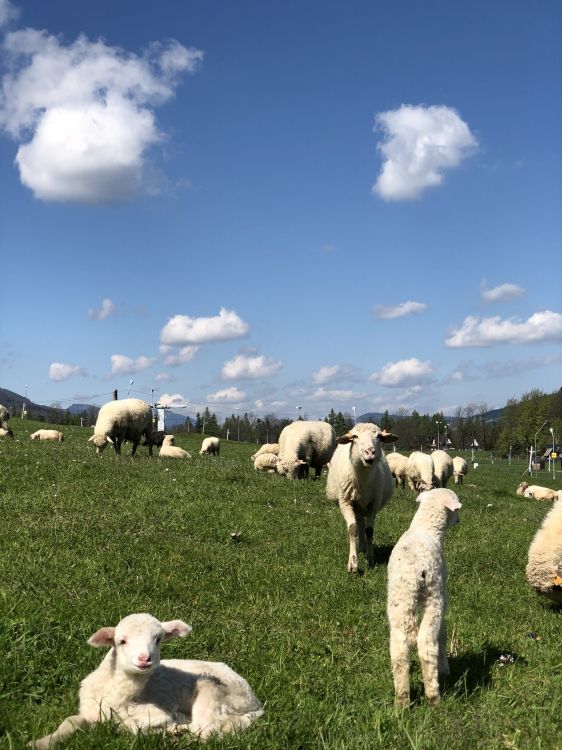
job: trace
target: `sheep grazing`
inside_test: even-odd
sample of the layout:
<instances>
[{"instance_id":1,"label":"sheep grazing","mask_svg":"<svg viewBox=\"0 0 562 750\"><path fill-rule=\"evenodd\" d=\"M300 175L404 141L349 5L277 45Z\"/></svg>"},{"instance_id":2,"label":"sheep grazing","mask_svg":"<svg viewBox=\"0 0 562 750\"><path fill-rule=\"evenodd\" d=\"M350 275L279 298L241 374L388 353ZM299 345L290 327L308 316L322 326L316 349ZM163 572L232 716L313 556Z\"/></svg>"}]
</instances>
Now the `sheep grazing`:
<instances>
[{"instance_id":1,"label":"sheep grazing","mask_svg":"<svg viewBox=\"0 0 562 750\"><path fill-rule=\"evenodd\" d=\"M558 499L545 517L530 546L528 554L528 563L526 567L526 576L529 583L536 592L562 605L562 491L558 491L557 495Z\"/></svg>"},{"instance_id":2,"label":"sheep grazing","mask_svg":"<svg viewBox=\"0 0 562 750\"><path fill-rule=\"evenodd\" d=\"M406 482L406 477L407 457L397 452L392 452L387 454L386 455L386 459L395 481L396 488L400 485L403 490Z\"/></svg>"},{"instance_id":3,"label":"sheep grazing","mask_svg":"<svg viewBox=\"0 0 562 750\"><path fill-rule=\"evenodd\" d=\"M31 440L50 441L61 442L64 440L64 436L62 432L56 430L50 429L40 429L30 435Z\"/></svg>"},{"instance_id":4,"label":"sheep grazing","mask_svg":"<svg viewBox=\"0 0 562 750\"><path fill-rule=\"evenodd\" d=\"M261 446L250 458L250 460L254 461L256 457L265 453L277 455L279 454L279 444L275 443L271 444L267 443Z\"/></svg>"},{"instance_id":5,"label":"sheep grazing","mask_svg":"<svg viewBox=\"0 0 562 750\"><path fill-rule=\"evenodd\" d=\"M11 417L7 408L0 404L0 427L4 429L8 429L8 421Z\"/></svg>"},{"instance_id":6,"label":"sheep grazing","mask_svg":"<svg viewBox=\"0 0 562 750\"><path fill-rule=\"evenodd\" d=\"M278 458L276 454L264 452L256 456L254 460L254 469L260 471L271 473L276 473L277 469Z\"/></svg>"},{"instance_id":7,"label":"sheep grazing","mask_svg":"<svg viewBox=\"0 0 562 750\"><path fill-rule=\"evenodd\" d=\"M132 614L121 620L116 627L103 627L91 636L88 643L96 647L110 647L109 651L99 666L82 681L79 694L79 713L64 720L55 732L32 743L39 750L46 750L89 725L117 718L123 728L133 733L157 731L173 734L189 731L204 739L215 733L222 734L247 728L256 719L263 715L263 708L246 681L224 663L180 659L160 660L160 643L177 636L184 637L192 628L181 620L162 622L147 614Z\"/></svg>"},{"instance_id":8,"label":"sheep grazing","mask_svg":"<svg viewBox=\"0 0 562 750\"><path fill-rule=\"evenodd\" d=\"M533 498L537 500L551 501L555 501L557 498L557 491L552 489L534 485L532 485L527 487L524 491L523 495L527 498Z\"/></svg>"},{"instance_id":9,"label":"sheep grazing","mask_svg":"<svg viewBox=\"0 0 562 750\"><path fill-rule=\"evenodd\" d=\"M434 450L431 454L434 466L434 476L437 481L437 485L446 488L448 480L450 479L454 472L453 461L447 452L440 450Z\"/></svg>"},{"instance_id":10,"label":"sheep grazing","mask_svg":"<svg viewBox=\"0 0 562 750\"><path fill-rule=\"evenodd\" d=\"M279 438L279 458L277 466L277 472L291 479L306 478L310 468L314 468L316 479L320 476L324 465L330 461L336 447L336 437L334 429L329 423L321 421L308 421L298 420L286 426L282 431Z\"/></svg>"},{"instance_id":11,"label":"sheep grazing","mask_svg":"<svg viewBox=\"0 0 562 750\"><path fill-rule=\"evenodd\" d=\"M434 471L433 460L430 455L415 450L408 458L406 471L408 484L410 489L418 492L431 489L438 486Z\"/></svg>"},{"instance_id":12,"label":"sheep grazing","mask_svg":"<svg viewBox=\"0 0 562 750\"><path fill-rule=\"evenodd\" d=\"M9 437L13 439L14 439L14 434L10 427L3 428L5 427L0 427L0 438L3 437Z\"/></svg>"},{"instance_id":13,"label":"sheep grazing","mask_svg":"<svg viewBox=\"0 0 562 750\"><path fill-rule=\"evenodd\" d=\"M203 440L201 448L199 452L200 455L220 455L220 439L217 437L208 437Z\"/></svg>"},{"instance_id":14,"label":"sheep grazing","mask_svg":"<svg viewBox=\"0 0 562 750\"><path fill-rule=\"evenodd\" d=\"M150 405L140 399L131 398L120 400L114 400L107 403L100 409L94 429L94 433L87 442L93 442L96 447L96 453L100 455L109 443L113 444L116 455L120 455L122 442L127 441L133 442L131 455L134 456L138 446L144 436L148 445L150 457L152 454L152 409Z\"/></svg>"},{"instance_id":15,"label":"sheep grazing","mask_svg":"<svg viewBox=\"0 0 562 750\"><path fill-rule=\"evenodd\" d=\"M529 486L527 482L521 482L516 489L516 495L523 496L525 492Z\"/></svg>"},{"instance_id":16,"label":"sheep grazing","mask_svg":"<svg viewBox=\"0 0 562 750\"><path fill-rule=\"evenodd\" d=\"M163 440L162 446L159 452L159 456L165 458L177 458L175 459L191 458L191 454L180 447L174 445L174 435L166 435Z\"/></svg>"},{"instance_id":17,"label":"sheep grazing","mask_svg":"<svg viewBox=\"0 0 562 750\"><path fill-rule=\"evenodd\" d=\"M464 458L457 456L453 458L453 471L454 479L456 484L463 484L464 477L468 471L468 467L467 463Z\"/></svg>"},{"instance_id":18,"label":"sheep grazing","mask_svg":"<svg viewBox=\"0 0 562 750\"><path fill-rule=\"evenodd\" d=\"M388 587L387 612L390 628L390 651L397 706L406 707L410 701L410 650L416 642L422 673L426 698L431 704L439 701L438 674L449 674L449 668L446 652L445 612L446 608L446 569L443 550L444 535L446 528L458 522L458 511L462 507L455 493L450 490L439 488L422 492L417 499L420 504L409 528L400 538L392 551L388 565ZM418 629L418 609L424 613Z\"/></svg>"},{"instance_id":19,"label":"sheep grazing","mask_svg":"<svg viewBox=\"0 0 562 750\"><path fill-rule=\"evenodd\" d=\"M358 569L357 536L359 540L359 550L365 553L368 565L374 565L373 533L375 515L385 504L392 494L393 488L392 475L383 451L382 442L393 442L399 438L371 423L361 423L337 440L338 445L331 459L328 474L326 492L328 499L338 502L339 507L348 528L349 544L348 571L356 573Z\"/></svg>"}]
</instances>

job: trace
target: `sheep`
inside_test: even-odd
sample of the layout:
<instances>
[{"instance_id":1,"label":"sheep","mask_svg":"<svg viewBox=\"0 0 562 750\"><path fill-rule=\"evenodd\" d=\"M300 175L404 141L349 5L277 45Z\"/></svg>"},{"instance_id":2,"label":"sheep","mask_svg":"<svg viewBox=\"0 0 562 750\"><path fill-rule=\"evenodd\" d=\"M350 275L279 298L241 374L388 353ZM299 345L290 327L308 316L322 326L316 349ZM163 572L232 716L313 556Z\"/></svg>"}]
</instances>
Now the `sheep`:
<instances>
[{"instance_id":1,"label":"sheep","mask_svg":"<svg viewBox=\"0 0 562 750\"><path fill-rule=\"evenodd\" d=\"M526 491L529 486L527 482L524 481L520 483L516 489L516 495L523 496L525 491Z\"/></svg>"},{"instance_id":2,"label":"sheep","mask_svg":"<svg viewBox=\"0 0 562 750\"><path fill-rule=\"evenodd\" d=\"M14 439L14 434L11 428L7 427L6 428L2 427L0 427L0 437L9 437L13 439Z\"/></svg>"},{"instance_id":3,"label":"sheep","mask_svg":"<svg viewBox=\"0 0 562 750\"><path fill-rule=\"evenodd\" d=\"M409 674L410 670L409 650L416 642L423 678L425 694L429 703L439 702L438 674L449 674L449 668L446 652L445 612L446 608L446 569L443 550L445 528L458 522L458 511L462 507L455 492L442 488L438 488L423 492L416 498L420 505L409 528L400 538L391 553L388 565L388 584L387 613L390 629L390 652L394 682L396 704L400 707L407 707L410 700ZM418 630L417 609L423 610L423 616Z\"/></svg>"},{"instance_id":4,"label":"sheep","mask_svg":"<svg viewBox=\"0 0 562 750\"><path fill-rule=\"evenodd\" d=\"M349 572L356 573L358 569L357 544L356 535L359 541L359 551L366 553L367 565L374 566L374 540L373 536L375 515L385 504L392 494L393 488L392 476L381 443L395 441L398 437L371 423L359 423L337 440L338 445L331 459L328 474L326 492L328 499L337 502L348 528L349 544L349 552L347 568Z\"/></svg>"},{"instance_id":5,"label":"sheep","mask_svg":"<svg viewBox=\"0 0 562 750\"><path fill-rule=\"evenodd\" d=\"M279 455L279 443L271 443L273 444L266 443L261 446L250 458L250 460L254 461L256 457L265 453Z\"/></svg>"},{"instance_id":6,"label":"sheep","mask_svg":"<svg viewBox=\"0 0 562 750\"><path fill-rule=\"evenodd\" d=\"M97 668L82 681L79 693L79 713L64 720L55 732L31 743L40 750L52 747L76 732L93 724L118 719L123 729L137 734L154 730L174 735L188 731L205 739L215 732L221 734L246 728L256 719L263 715L263 708L246 681L224 663L180 659L160 660L160 643L177 636L184 637L193 629L181 620L161 622L149 614L131 614L121 620L116 627L102 627L87 642L94 647L109 647L109 651Z\"/></svg>"},{"instance_id":7,"label":"sheep","mask_svg":"<svg viewBox=\"0 0 562 750\"><path fill-rule=\"evenodd\" d=\"M272 453L265 452L256 456L254 460L254 469L270 473L276 473L277 469L278 458L276 454Z\"/></svg>"},{"instance_id":8,"label":"sheep","mask_svg":"<svg viewBox=\"0 0 562 750\"><path fill-rule=\"evenodd\" d=\"M554 501L557 499L557 491L552 489L539 486L535 485L531 485L526 488L523 494L525 498L533 498L537 500Z\"/></svg>"},{"instance_id":9,"label":"sheep","mask_svg":"<svg viewBox=\"0 0 562 750\"><path fill-rule=\"evenodd\" d=\"M163 440L162 446L159 452L159 457L170 458L176 458L180 459L185 458L191 458L191 454L180 447L174 445L174 435L166 435Z\"/></svg>"},{"instance_id":10,"label":"sheep","mask_svg":"<svg viewBox=\"0 0 562 750\"><path fill-rule=\"evenodd\" d=\"M447 452L440 450L434 450L431 454L434 466L434 473L437 485L446 488L448 481L453 474L453 461Z\"/></svg>"},{"instance_id":11,"label":"sheep","mask_svg":"<svg viewBox=\"0 0 562 750\"><path fill-rule=\"evenodd\" d=\"M203 440L199 455L220 455L220 439L217 437L208 437Z\"/></svg>"},{"instance_id":12,"label":"sheep","mask_svg":"<svg viewBox=\"0 0 562 750\"><path fill-rule=\"evenodd\" d=\"M526 567L526 577L533 590L562 605L562 490L557 493L557 500L545 517L541 526L535 535L528 552L528 563Z\"/></svg>"},{"instance_id":13,"label":"sheep","mask_svg":"<svg viewBox=\"0 0 562 750\"><path fill-rule=\"evenodd\" d=\"M314 467L316 479L320 476L324 465L329 462L336 447L336 437L334 429L329 423L322 421L310 421L298 420L286 426L282 431L279 438L279 458L277 466L278 473L292 479L308 477L309 469Z\"/></svg>"},{"instance_id":14,"label":"sheep","mask_svg":"<svg viewBox=\"0 0 562 750\"><path fill-rule=\"evenodd\" d=\"M3 429L8 429L8 421L11 417L7 408L0 404L0 427L5 428Z\"/></svg>"},{"instance_id":15,"label":"sheep","mask_svg":"<svg viewBox=\"0 0 562 750\"><path fill-rule=\"evenodd\" d=\"M165 438L167 434L164 430L159 430L155 431L152 431L150 439L152 443L152 445L157 447L161 447ZM142 443L142 446L148 446L149 442L146 437Z\"/></svg>"},{"instance_id":16,"label":"sheep","mask_svg":"<svg viewBox=\"0 0 562 750\"><path fill-rule=\"evenodd\" d=\"M395 479L395 484L397 488L400 485L403 490L405 486L406 478L407 457L397 452L392 452L387 454L386 455L386 459L392 474Z\"/></svg>"},{"instance_id":17,"label":"sheep","mask_svg":"<svg viewBox=\"0 0 562 750\"><path fill-rule=\"evenodd\" d=\"M457 484L463 484L464 475L466 475L468 471L468 467L465 459L459 456L455 456L453 459L453 472L456 485Z\"/></svg>"},{"instance_id":18,"label":"sheep","mask_svg":"<svg viewBox=\"0 0 562 750\"><path fill-rule=\"evenodd\" d=\"M430 455L415 450L408 458L406 471L408 484L410 489L416 491L430 490L438 485L434 472L433 460Z\"/></svg>"},{"instance_id":19,"label":"sheep","mask_svg":"<svg viewBox=\"0 0 562 750\"><path fill-rule=\"evenodd\" d=\"M89 438L88 442L93 442L96 447L96 453L101 454L109 442L113 444L116 456L121 454L121 443L127 440L132 441L132 449L131 456L134 456L142 437L146 438L149 450L149 455L152 456L152 409L150 405L140 399L130 398L121 400L114 400L103 405L99 411L93 435Z\"/></svg>"},{"instance_id":20,"label":"sheep","mask_svg":"<svg viewBox=\"0 0 562 750\"><path fill-rule=\"evenodd\" d=\"M30 435L31 440L37 440L44 441L44 440L61 442L64 440L64 436L62 432L52 429L40 429Z\"/></svg>"}]
</instances>

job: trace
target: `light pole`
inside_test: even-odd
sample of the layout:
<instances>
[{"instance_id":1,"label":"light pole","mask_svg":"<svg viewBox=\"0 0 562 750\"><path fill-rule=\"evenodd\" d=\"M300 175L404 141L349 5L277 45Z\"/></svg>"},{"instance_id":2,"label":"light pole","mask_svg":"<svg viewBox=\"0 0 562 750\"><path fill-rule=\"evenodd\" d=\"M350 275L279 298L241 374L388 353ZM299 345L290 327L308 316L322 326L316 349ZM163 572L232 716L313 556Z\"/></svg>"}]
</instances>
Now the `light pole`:
<instances>
[{"instance_id":1,"label":"light pole","mask_svg":"<svg viewBox=\"0 0 562 750\"><path fill-rule=\"evenodd\" d=\"M22 406L22 413L21 418L23 419L27 413L26 409L27 393L28 386L29 385L25 384L25 391L24 400Z\"/></svg>"},{"instance_id":2,"label":"light pole","mask_svg":"<svg viewBox=\"0 0 562 750\"><path fill-rule=\"evenodd\" d=\"M134 379L131 379L129 383L129 384L127 392L127 397L129 398L131 387L134 382Z\"/></svg>"},{"instance_id":3,"label":"light pole","mask_svg":"<svg viewBox=\"0 0 562 750\"><path fill-rule=\"evenodd\" d=\"M238 443L240 440L240 424L239 411L240 407L236 407L237 415L237 437Z\"/></svg>"},{"instance_id":4,"label":"light pole","mask_svg":"<svg viewBox=\"0 0 562 750\"><path fill-rule=\"evenodd\" d=\"M302 406L298 405L296 406L297 416L297 421L299 420L300 416L300 411L302 408Z\"/></svg>"},{"instance_id":5,"label":"light pole","mask_svg":"<svg viewBox=\"0 0 562 750\"><path fill-rule=\"evenodd\" d=\"M352 406L353 416L354 425L356 425L356 407L354 406Z\"/></svg>"},{"instance_id":6,"label":"light pole","mask_svg":"<svg viewBox=\"0 0 562 750\"><path fill-rule=\"evenodd\" d=\"M440 446L440 431L439 433L440 428L440 424L438 420L436 420L437 428L437 450L439 450Z\"/></svg>"},{"instance_id":7,"label":"light pole","mask_svg":"<svg viewBox=\"0 0 562 750\"><path fill-rule=\"evenodd\" d=\"M553 427L550 427L549 430L551 434L552 438L552 454L551 458L552 464L552 475L553 481L555 478L555 460L554 456L555 450L555 446L554 431Z\"/></svg>"},{"instance_id":8,"label":"light pole","mask_svg":"<svg viewBox=\"0 0 562 750\"><path fill-rule=\"evenodd\" d=\"M537 437L540 432L543 428L548 422L548 418L541 426L537 431L534 436L534 451L535 461L536 459L536 453L537 453L536 449L537 441ZM532 460L530 463L532 467ZM530 473L532 476L532 471Z\"/></svg>"},{"instance_id":9,"label":"light pole","mask_svg":"<svg viewBox=\"0 0 562 750\"><path fill-rule=\"evenodd\" d=\"M448 450L448 436L447 434L448 426L446 423L444 426L445 438L444 442L445 446L444 450Z\"/></svg>"}]
</instances>

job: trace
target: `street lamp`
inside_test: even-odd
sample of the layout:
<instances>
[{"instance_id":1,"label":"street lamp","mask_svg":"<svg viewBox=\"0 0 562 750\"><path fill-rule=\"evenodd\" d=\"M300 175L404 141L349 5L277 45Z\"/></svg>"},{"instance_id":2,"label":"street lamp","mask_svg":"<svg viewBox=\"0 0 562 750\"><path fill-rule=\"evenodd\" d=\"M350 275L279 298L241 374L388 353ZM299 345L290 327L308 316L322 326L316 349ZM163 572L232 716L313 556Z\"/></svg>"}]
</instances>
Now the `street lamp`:
<instances>
[{"instance_id":1,"label":"street lamp","mask_svg":"<svg viewBox=\"0 0 562 750\"><path fill-rule=\"evenodd\" d=\"M127 397L129 398L131 387L134 382L134 379L131 379L129 383L129 384L127 392Z\"/></svg>"},{"instance_id":2,"label":"street lamp","mask_svg":"<svg viewBox=\"0 0 562 750\"><path fill-rule=\"evenodd\" d=\"M240 424L239 411L240 407L236 407L237 415L237 437L238 443L240 440Z\"/></svg>"},{"instance_id":3,"label":"street lamp","mask_svg":"<svg viewBox=\"0 0 562 750\"><path fill-rule=\"evenodd\" d=\"M297 414L297 421L299 420L300 416L300 411L302 408L302 406L298 405L296 406Z\"/></svg>"},{"instance_id":4,"label":"street lamp","mask_svg":"<svg viewBox=\"0 0 562 750\"><path fill-rule=\"evenodd\" d=\"M445 445L444 450L447 450L448 448L448 434L447 436L448 425L446 424L444 425L445 437L445 442L444 440Z\"/></svg>"},{"instance_id":5,"label":"street lamp","mask_svg":"<svg viewBox=\"0 0 562 750\"><path fill-rule=\"evenodd\" d=\"M352 406L353 416L354 426L356 423L356 407L354 406Z\"/></svg>"},{"instance_id":6,"label":"street lamp","mask_svg":"<svg viewBox=\"0 0 562 750\"><path fill-rule=\"evenodd\" d=\"M440 423L437 419L436 421L437 427L437 448L439 451L440 445L440 433L439 431L440 427Z\"/></svg>"}]
</instances>

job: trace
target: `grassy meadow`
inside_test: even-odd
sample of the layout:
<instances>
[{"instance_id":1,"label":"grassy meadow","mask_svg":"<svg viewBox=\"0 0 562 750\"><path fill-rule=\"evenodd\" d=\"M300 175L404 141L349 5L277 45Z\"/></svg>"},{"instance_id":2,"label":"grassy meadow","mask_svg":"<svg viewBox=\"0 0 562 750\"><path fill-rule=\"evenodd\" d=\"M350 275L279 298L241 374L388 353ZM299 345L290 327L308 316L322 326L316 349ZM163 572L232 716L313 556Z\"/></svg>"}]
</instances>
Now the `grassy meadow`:
<instances>
[{"instance_id":1,"label":"grassy meadow","mask_svg":"<svg viewBox=\"0 0 562 750\"><path fill-rule=\"evenodd\" d=\"M355 577L347 574L347 533L338 509L325 499L325 480L296 482L255 472L249 458L256 445L222 441L220 458L198 456L201 435L182 435L175 442L193 453L192 461L150 460L145 447L131 460L129 443L116 458L110 445L101 458L87 442L91 429L65 426L63 444L31 442L28 435L44 424L12 419L16 441L0 440L0 748L22 748L29 739L52 732L64 717L77 712L79 681L98 664L104 653L87 645L86 639L102 625L113 625L127 613L147 611L162 620L180 618L193 625L193 633L162 647L162 658L195 658L225 661L247 679L265 707L265 715L246 733L209 740L205 748L369 750L403 748L561 748L562 663L560 612L529 589L524 576L528 545L550 505L514 495L525 468L522 463L492 462L483 455L457 491L463 505L460 524L447 532L446 551L449 573L448 646L452 673L444 685L442 702L433 709L425 704L417 658L413 659L412 681L414 704L407 712L395 711L386 619L386 562L392 546L409 524L415 508L412 492L397 490L376 520L376 566ZM132 736L107 725L73 736L66 748L188 748L202 745L196 737ZM534 483L562 487L542 471Z\"/></svg>"}]
</instances>

